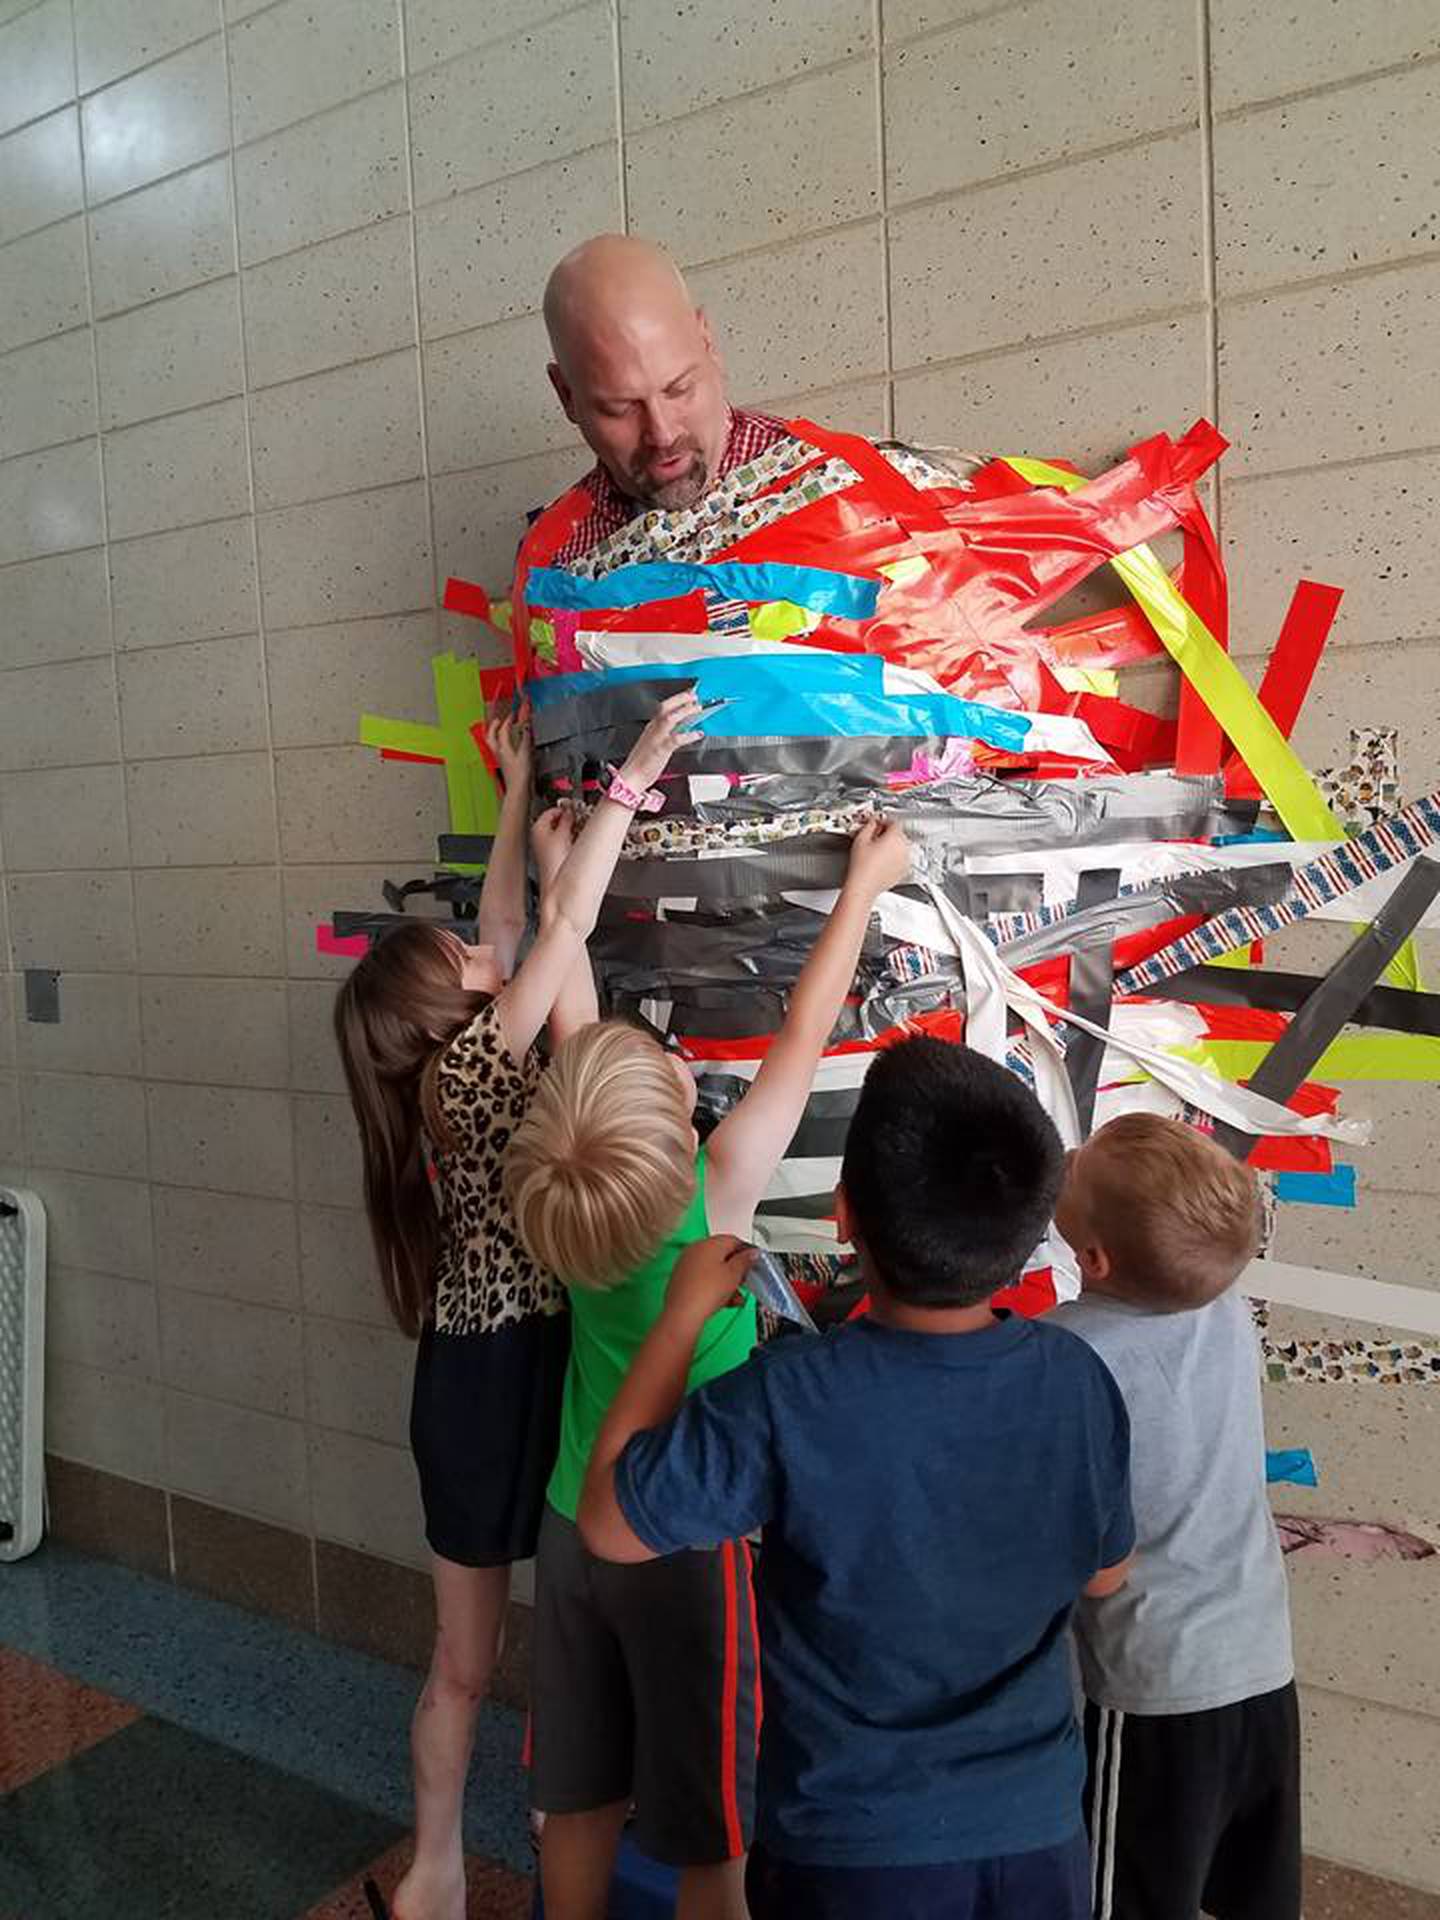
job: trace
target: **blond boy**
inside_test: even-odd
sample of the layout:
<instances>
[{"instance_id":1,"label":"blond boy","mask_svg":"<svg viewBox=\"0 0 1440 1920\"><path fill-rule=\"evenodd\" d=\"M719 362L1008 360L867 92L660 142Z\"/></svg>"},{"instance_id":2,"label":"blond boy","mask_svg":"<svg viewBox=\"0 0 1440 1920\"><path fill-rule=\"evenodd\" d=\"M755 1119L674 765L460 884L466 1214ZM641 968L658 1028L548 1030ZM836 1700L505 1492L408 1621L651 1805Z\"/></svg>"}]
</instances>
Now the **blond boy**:
<instances>
[{"instance_id":1,"label":"blond boy","mask_svg":"<svg viewBox=\"0 0 1440 1920\"><path fill-rule=\"evenodd\" d=\"M1095 1920L1278 1920L1300 1920L1299 1736L1285 1570L1266 1496L1259 1362L1249 1305L1235 1283L1257 1246L1258 1196L1254 1175L1206 1137L1180 1122L1135 1113L1112 1121L1070 1156L1056 1221L1078 1257L1084 1293L1051 1317L1086 1341L1108 1365L1125 1399L1131 1423L1136 1555L1127 1585L1111 1597L1081 1600L1074 1621L1084 1687Z\"/></svg>"}]
</instances>

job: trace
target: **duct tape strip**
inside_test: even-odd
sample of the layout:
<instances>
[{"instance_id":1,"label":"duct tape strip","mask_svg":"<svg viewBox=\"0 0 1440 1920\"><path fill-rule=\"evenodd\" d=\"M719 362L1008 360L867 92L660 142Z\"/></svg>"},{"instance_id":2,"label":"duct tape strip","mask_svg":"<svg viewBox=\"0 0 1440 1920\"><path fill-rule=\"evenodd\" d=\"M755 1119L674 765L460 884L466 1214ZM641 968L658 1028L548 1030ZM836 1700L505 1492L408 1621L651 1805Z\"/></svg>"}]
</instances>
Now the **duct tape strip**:
<instances>
[{"instance_id":1,"label":"duct tape strip","mask_svg":"<svg viewBox=\"0 0 1440 1920\"><path fill-rule=\"evenodd\" d=\"M492 603L487 592L477 584L452 576L446 580L442 596L442 605L445 610L491 622L493 617Z\"/></svg>"},{"instance_id":2,"label":"duct tape strip","mask_svg":"<svg viewBox=\"0 0 1440 1920\"><path fill-rule=\"evenodd\" d=\"M1417 1385L1440 1386L1440 1343L1413 1339L1364 1339L1273 1338L1268 1330L1268 1310L1262 1306L1256 1310L1266 1377L1272 1383L1292 1381L1310 1384Z\"/></svg>"},{"instance_id":3,"label":"duct tape strip","mask_svg":"<svg viewBox=\"0 0 1440 1920\"><path fill-rule=\"evenodd\" d=\"M750 897L776 896L789 889L827 889L841 886L849 862L850 842L834 836L815 836L810 839L777 843L753 852L706 859L643 858L618 864L609 889L611 898L625 900L654 900L668 897L689 898L715 903Z\"/></svg>"},{"instance_id":4,"label":"duct tape strip","mask_svg":"<svg viewBox=\"0 0 1440 1920\"><path fill-rule=\"evenodd\" d=\"M1340 1035L1327 1046L1309 1071L1326 1082L1366 1081L1411 1083L1440 1081L1440 1042L1430 1037L1361 1033ZM1174 1050L1183 1057L1206 1065L1225 1080L1250 1082L1274 1050L1269 1042L1237 1039L1211 1039Z\"/></svg>"},{"instance_id":5,"label":"duct tape strip","mask_svg":"<svg viewBox=\"0 0 1440 1920\"><path fill-rule=\"evenodd\" d=\"M1293 1017L1283 1035L1268 1052L1250 1079L1252 1090L1277 1100L1287 1100L1311 1073L1440 891L1440 863L1422 856L1376 918L1325 977L1322 984ZM1240 1159L1247 1158L1255 1140L1221 1123L1216 1128L1216 1139ZM1400 1043L1410 1049L1422 1044L1404 1036Z\"/></svg>"},{"instance_id":6,"label":"duct tape strip","mask_svg":"<svg viewBox=\"0 0 1440 1920\"><path fill-rule=\"evenodd\" d=\"M1287 1483L1312 1487L1318 1485L1318 1475L1313 1456L1308 1448L1266 1450L1266 1476L1269 1483Z\"/></svg>"},{"instance_id":7,"label":"duct tape strip","mask_svg":"<svg viewBox=\"0 0 1440 1920\"><path fill-rule=\"evenodd\" d=\"M61 1019L60 992L60 972L49 969L26 968L23 975L24 983L25 1018L27 1022L39 1024L58 1024Z\"/></svg>"},{"instance_id":8,"label":"duct tape strip","mask_svg":"<svg viewBox=\"0 0 1440 1920\"><path fill-rule=\"evenodd\" d=\"M529 605L553 609L583 611L629 607L676 599L697 590L726 599L758 603L781 600L840 619L865 620L873 616L882 582L821 568L773 563L718 562L713 564L655 561L619 567L593 582L558 567L532 568L526 590Z\"/></svg>"},{"instance_id":9,"label":"duct tape strip","mask_svg":"<svg viewBox=\"0 0 1440 1920\"><path fill-rule=\"evenodd\" d=\"M1069 1007L1103 1032L1109 1026L1113 984L1113 943L1108 939L1095 948L1075 952L1070 964ZM1101 1064L1107 1043L1095 1033L1079 1029L1066 1047L1065 1065L1073 1093L1081 1136L1086 1139L1092 1130ZM1119 869L1095 869L1083 875L1077 905L1081 911L1113 900L1119 889Z\"/></svg>"},{"instance_id":10,"label":"duct tape strip","mask_svg":"<svg viewBox=\"0 0 1440 1920\"><path fill-rule=\"evenodd\" d=\"M1289 832L1297 839L1341 839L1344 831L1280 729L1262 706L1227 653L1180 593L1150 549L1142 545L1115 557L1111 563L1151 622L1168 652L1238 750ZM1068 492L1086 484L1083 477L1037 461L1016 460L1008 463L1034 484L1057 486Z\"/></svg>"},{"instance_id":11,"label":"duct tape strip","mask_svg":"<svg viewBox=\"0 0 1440 1920\"><path fill-rule=\"evenodd\" d=\"M1257 694L1259 702L1285 737L1290 738L1343 595L1342 590L1303 579L1297 584ZM1238 753L1226 763L1226 789L1234 798L1260 798L1260 784Z\"/></svg>"},{"instance_id":12,"label":"duct tape strip","mask_svg":"<svg viewBox=\"0 0 1440 1920\"><path fill-rule=\"evenodd\" d=\"M1128 933L1172 919L1201 915L1208 918L1234 905L1264 906L1282 898L1290 885L1290 868L1279 864L1193 873L1135 889L1122 889L1113 900L1082 907L1083 888L1095 869L1084 869L1074 906L1042 909L1033 914L995 915L985 928L1012 968L1024 968L1081 945L1110 944Z\"/></svg>"},{"instance_id":13,"label":"duct tape strip","mask_svg":"<svg viewBox=\"0 0 1440 1920\"><path fill-rule=\"evenodd\" d=\"M1277 1202L1288 1204L1318 1205L1353 1209L1357 1203L1357 1171L1354 1165L1340 1162L1328 1173L1283 1171L1273 1174L1272 1187Z\"/></svg>"},{"instance_id":14,"label":"duct tape strip","mask_svg":"<svg viewBox=\"0 0 1440 1920\"><path fill-rule=\"evenodd\" d=\"M361 958L369 951L371 937L366 933L354 933L340 934L322 923L315 928L315 943L317 952L330 957Z\"/></svg>"},{"instance_id":15,"label":"duct tape strip","mask_svg":"<svg viewBox=\"0 0 1440 1920\"><path fill-rule=\"evenodd\" d=\"M1391 818L1328 851L1294 872L1286 897L1272 907L1230 909L1122 975L1116 984L1119 995L1140 994L1150 985L1306 918L1310 913L1423 852L1440 838L1440 791L1423 797Z\"/></svg>"},{"instance_id":16,"label":"duct tape strip","mask_svg":"<svg viewBox=\"0 0 1440 1920\"><path fill-rule=\"evenodd\" d=\"M1107 1034L1079 1015L1056 1006L1004 965L979 929L957 912L942 892L930 888L931 898L950 930L965 963L969 1022L976 1021L976 986L983 996L997 995L1026 1025L1036 1052L1038 1092L1067 1145L1078 1145L1073 1099L1048 1022L1051 1018L1098 1035L1146 1070L1152 1078L1201 1111L1263 1135L1319 1134L1355 1145L1365 1145L1370 1134L1366 1123L1329 1116L1302 1116L1244 1087L1226 1085L1191 1063L1115 1033ZM1059 1076L1049 1068L1052 1059Z\"/></svg>"},{"instance_id":17,"label":"duct tape strip","mask_svg":"<svg viewBox=\"0 0 1440 1920\"><path fill-rule=\"evenodd\" d=\"M1341 1318L1440 1339L1440 1290L1377 1281L1367 1277L1296 1266L1267 1259L1253 1261L1237 1282L1247 1296L1331 1318Z\"/></svg>"},{"instance_id":18,"label":"duct tape strip","mask_svg":"<svg viewBox=\"0 0 1440 1920\"><path fill-rule=\"evenodd\" d=\"M1260 1010L1295 1012L1323 984L1320 977L1277 971L1237 970L1217 964L1196 967L1146 989L1152 997L1213 1006L1246 1006ZM1410 1034L1440 1037L1440 995L1378 986L1360 1000L1350 1018L1352 1024Z\"/></svg>"},{"instance_id":19,"label":"duct tape strip","mask_svg":"<svg viewBox=\"0 0 1440 1920\"><path fill-rule=\"evenodd\" d=\"M1275 1523L1285 1557L1305 1559L1328 1557L1369 1563L1390 1559L1409 1561L1434 1557L1440 1549L1424 1538L1386 1523L1275 1514Z\"/></svg>"},{"instance_id":20,"label":"duct tape strip","mask_svg":"<svg viewBox=\"0 0 1440 1920\"><path fill-rule=\"evenodd\" d=\"M441 864L465 871L476 871L488 864L493 847L493 835L441 834L438 838L438 853Z\"/></svg>"}]
</instances>

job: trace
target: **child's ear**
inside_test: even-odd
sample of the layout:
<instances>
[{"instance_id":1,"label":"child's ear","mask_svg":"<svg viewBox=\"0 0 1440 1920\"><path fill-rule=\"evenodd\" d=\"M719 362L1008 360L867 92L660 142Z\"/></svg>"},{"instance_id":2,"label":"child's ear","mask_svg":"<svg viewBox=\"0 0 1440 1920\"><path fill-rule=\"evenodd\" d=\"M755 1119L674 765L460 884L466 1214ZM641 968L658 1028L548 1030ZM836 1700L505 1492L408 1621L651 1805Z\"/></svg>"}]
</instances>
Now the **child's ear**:
<instances>
[{"instance_id":1,"label":"child's ear","mask_svg":"<svg viewBox=\"0 0 1440 1920\"><path fill-rule=\"evenodd\" d=\"M836 1186L833 1197L834 1213L838 1241L843 1245L858 1245L854 1229L853 1214L843 1184Z\"/></svg>"},{"instance_id":2,"label":"child's ear","mask_svg":"<svg viewBox=\"0 0 1440 1920\"><path fill-rule=\"evenodd\" d=\"M1111 1274L1111 1261L1104 1247L1094 1242L1074 1248L1083 1286L1094 1289L1103 1289Z\"/></svg>"}]
</instances>

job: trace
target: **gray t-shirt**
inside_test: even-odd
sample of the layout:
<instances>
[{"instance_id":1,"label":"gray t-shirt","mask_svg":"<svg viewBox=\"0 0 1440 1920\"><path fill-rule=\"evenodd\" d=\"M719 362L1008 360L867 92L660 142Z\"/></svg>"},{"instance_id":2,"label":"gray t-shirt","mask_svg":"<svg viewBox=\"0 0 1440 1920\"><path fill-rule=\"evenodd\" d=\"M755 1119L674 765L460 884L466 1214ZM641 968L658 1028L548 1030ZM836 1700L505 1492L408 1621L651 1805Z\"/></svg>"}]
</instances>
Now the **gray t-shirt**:
<instances>
[{"instance_id":1,"label":"gray t-shirt","mask_svg":"<svg viewBox=\"0 0 1440 1920\"><path fill-rule=\"evenodd\" d=\"M1121 1391L1131 1420L1133 1504L1137 1531L1136 1560L1125 1588L1104 1600L1081 1600L1074 1618L1084 1692L1098 1705L1131 1714L1171 1714L1214 1709L1283 1687L1294 1675L1285 1568L1266 1494L1259 1358L1255 1330L1245 1297L1235 1288L1200 1310L1156 1314L1094 1293L1057 1308L1051 1318L1086 1341L1107 1364Z\"/></svg>"}]
</instances>

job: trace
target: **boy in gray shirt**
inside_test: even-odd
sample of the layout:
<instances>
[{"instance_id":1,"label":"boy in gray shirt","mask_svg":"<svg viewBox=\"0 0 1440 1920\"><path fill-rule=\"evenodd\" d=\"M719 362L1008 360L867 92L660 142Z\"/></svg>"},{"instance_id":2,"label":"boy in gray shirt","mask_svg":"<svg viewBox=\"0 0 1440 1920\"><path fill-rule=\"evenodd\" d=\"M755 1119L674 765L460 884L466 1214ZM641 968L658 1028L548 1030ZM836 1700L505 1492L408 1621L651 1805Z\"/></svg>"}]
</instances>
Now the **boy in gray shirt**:
<instances>
[{"instance_id":1,"label":"boy in gray shirt","mask_svg":"<svg viewBox=\"0 0 1440 1920\"><path fill-rule=\"evenodd\" d=\"M1205 1136L1177 1121L1136 1113L1109 1123L1070 1156L1056 1223L1077 1254L1084 1293L1052 1316L1102 1356L1121 1390L1131 1419L1136 1555L1127 1585L1111 1597L1078 1604L1075 1631L1084 1690L1095 1920L1251 1920L1300 1920L1299 1734L1285 1569L1266 1494L1259 1358L1250 1308L1234 1282L1255 1252L1259 1202L1254 1175Z\"/></svg>"}]
</instances>

